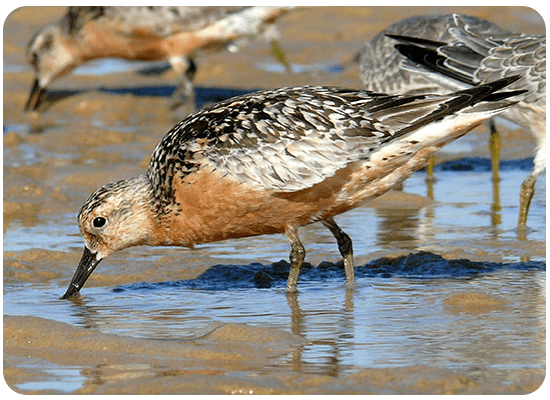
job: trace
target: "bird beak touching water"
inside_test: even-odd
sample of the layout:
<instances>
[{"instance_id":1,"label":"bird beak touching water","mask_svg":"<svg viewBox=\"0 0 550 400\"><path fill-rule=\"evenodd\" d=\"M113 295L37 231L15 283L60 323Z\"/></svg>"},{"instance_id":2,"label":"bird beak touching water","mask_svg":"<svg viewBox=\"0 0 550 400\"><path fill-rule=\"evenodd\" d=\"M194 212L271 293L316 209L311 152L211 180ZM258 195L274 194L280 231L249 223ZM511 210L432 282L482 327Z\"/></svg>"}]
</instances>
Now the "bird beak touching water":
<instances>
[{"instance_id":1,"label":"bird beak touching water","mask_svg":"<svg viewBox=\"0 0 550 400\"><path fill-rule=\"evenodd\" d=\"M44 99L46 94L46 89L40 86L38 79L35 79L34 83L31 89L31 94L30 92L29 98L25 106L25 111L33 110L32 111L37 109Z\"/></svg>"},{"instance_id":2,"label":"bird beak touching water","mask_svg":"<svg viewBox=\"0 0 550 400\"><path fill-rule=\"evenodd\" d=\"M97 260L97 253L93 253L85 246L81 259L74 274L71 282L68 287L66 293L60 299L66 299L70 298L73 294L78 293L88 278L97 266L102 259Z\"/></svg>"}]
</instances>

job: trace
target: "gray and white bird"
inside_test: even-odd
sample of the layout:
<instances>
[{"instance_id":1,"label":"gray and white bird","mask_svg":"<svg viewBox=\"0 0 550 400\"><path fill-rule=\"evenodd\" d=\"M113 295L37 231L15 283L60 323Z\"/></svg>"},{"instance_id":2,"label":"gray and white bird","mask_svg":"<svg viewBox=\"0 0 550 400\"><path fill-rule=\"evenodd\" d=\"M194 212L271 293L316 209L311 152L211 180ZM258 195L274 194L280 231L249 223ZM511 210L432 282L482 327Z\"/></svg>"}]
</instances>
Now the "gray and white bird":
<instances>
[{"instance_id":1,"label":"gray and white bird","mask_svg":"<svg viewBox=\"0 0 550 400\"><path fill-rule=\"evenodd\" d=\"M433 81L430 76L403 68L401 63L407 58L396 50L395 46L397 42L387 35L402 35L443 42L448 42L454 39L449 29L458 27L456 17L460 17L468 26L472 30L485 37L496 37L509 35L511 33L488 21L477 17L454 14L446 15L426 15L409 17L391 25L376 35L371 41L366 43L360 52L360 72L364 87L368 90L392 94L418 94L437 93L442 94L449 93L448 89Z\"/></svg>"},{"instance_id":2,"label":"gray and white bird","mask_svg":"<svg viewBox=\"0 0 550 400\"><path fill-rule=\"evenodd\" d=\"M515 76L447 95L423 95L413 96L378 94L368 91L330 87L299 87L262 91L229 99L191 114L167 133L154 150L147 173L138 177L109 184L96 190L83 205L78 216L78 222L85 244L83 255L63 298L68 298L79 291L100 261L119 250L138 245L192 247L197 244L267 234L284 233L291 243L290 259L291 265L286 291L295 292L306 252L298 236L298 228L320 221L335 237L344 260L346 279L351 286L354 280L352 241L334 221L334 217L386 192L423 166L431 155L446 144L460 137L484 121L512 107L516 103L507 98L524 93L520 91L503 92L499 91L519 78Z\"/></svg>"},{"instance_id":3,"label":"gray and white bird","mask_svg":"<svg viewBox=\"0 0 550 400\"><path fill-rule=\"evenodd\" d=\"M451 90L458 90L512 75L519 75L524 77L511 85L510 89L525 89L526 93L520 97L519 105L504 112L500 116L519 125L531 133L536 141L536 146L533 170L521 185L518 227L525 228L530 204L538 176L545 170L546 158L546 104L545 93L546 71L546 35L527 35L505 31L496 25L480 18L457 14L439 16L424 16L408 18L391 26L377 36L362 50L361 57L362 78L367 88L374 90L385 90L389 92L420 93L432 92L439 93Z\"/></svg>"},{"instance_id":4,"label":"gray and white bird","mask_svg":"<svg viewBox=\"0 0 550 400\"><path fill-rule=\"evenodd\" d=\"M263 35L275 40L276 35L275 22L278 17L288 12L291 7L206 7L140 6L130 7L77 6L69 8L66 14L58 21L44 27L31 40L27 48L27 58L37 74L24 110L36 110L44 99L46 89L51 82L69 73L77 66L92 60L109 57L145 61L168 61L173 69L179 74L181 82L175 94L175 107L194 97L192 81L196 71L194 59L198 51L217 50L240 44L245 39ZM276 47L276 41L272 40L272 45Z\"/></svg>"},{"instance_id":5,"label":"gray and white bird","mask_svg":"<svg viewBox=\"0 0 550 400\"><path fill-rule=\"evenodd\" d=\"M405 68L425 75L449 90L456 90L512 75L519 75L523 77L509 87L513 89L524 89L528 91L521 96L518 105L502 114L502 117L521 126L532 134L536 141L536 146L533 169L527 178L522 183L520 193L520 210L518 218L518 227L522 228L526 226L529 208L538 176L545 171L546 165L546 35L519 35L496 38L482 36L468 27L460 17L455 16L458 27L449 29L454 39L448 42L441 42L403 36L390 36L402 43L397 45L397 49L411 61L404 64Z\"/></svg>"}]
</instances>

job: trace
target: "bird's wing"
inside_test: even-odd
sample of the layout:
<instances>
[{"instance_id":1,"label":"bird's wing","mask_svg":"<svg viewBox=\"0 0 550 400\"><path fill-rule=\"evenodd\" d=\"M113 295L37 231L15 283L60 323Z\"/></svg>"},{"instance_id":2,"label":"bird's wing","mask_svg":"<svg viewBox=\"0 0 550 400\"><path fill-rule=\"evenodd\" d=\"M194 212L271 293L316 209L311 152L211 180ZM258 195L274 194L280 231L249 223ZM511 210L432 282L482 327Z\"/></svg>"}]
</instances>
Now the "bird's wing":
<instances>
[{"instance_id":1,"label":"bird's wing","mask_svg":"<svg viewBox=\"0 0 550 400\"><path fill-rule=\"evenodd\" d=\"M285 88L254 93L230 99L200 111L184 120L165 136L156 148L151 161L148 174L154 185L166 185L174 174L187 175L205 168L260 190L292 192L307 188L326 179L355 161L366 160L383 145L466 107L509 83L498 86L487 85L468 92L446 95L393 96L340 88L318 87Z\"/></svg>"},{"instance_id":2,"label":"bird's wing","mask_svg":"<svg viewBox=\"0 0 550 400\"><path fill-rule=\"evenodd\" d=\"M366 89L388 93L405 94L446 93L445 85L441 85L438 81L428 74L424 68L420 67L422 73L418 73L418 65L416 69L407 68L401 68L401 63L405 59L395 48L396 41L387 35L398 35L417 38L445 43L449 43L456 40L451 33L450 30L459 26L487 37L500 37L512 34L494 24L481 18L459 14L449 14L447 15L424 15L409 17L393 24L386 28L365 45L360 54L361 70L361 76ZM452 90L458 90L466 86L457 84Z\"/></svg>"},{"instance_id":3,"label":"bird's wing","mask_svg":"<svg viewBox=\"0 0 550 400\"><path fill-rule=\"evenodd\" d=\"M527 89L529 92L525 95L524 102L529 103L538 103L545 100L546 72L546 36L522 36L509 38L503 41L490 49L488 55L483 58L479 67L473 74L475 83L482 83L514 75L520 75L524 77L510 88L517 89Z\"/></svg>"},{"instance_id":4,"label":"bird's wing","mask_svg":"<svg viewBox=\"0 0 550 400\"><path fill-rule=\"evenodd\" d=\"M401 43L395 46L409 60L403 63L404 68L426 74L426 68L440 76L432 75L437 82L450 89L454 89L493 81L505 77L520 75L524 77L509 88L516 89L527 89L531 93L544 93L546 72L545 56L546 52L546 37L541 35L529 36L511 33L506 34L489 31L476 31L458 16L454 18L457 26L449 28L452 39L441 42L422 39L417 37L390 36Z\"/></svg>"}]
</instances>

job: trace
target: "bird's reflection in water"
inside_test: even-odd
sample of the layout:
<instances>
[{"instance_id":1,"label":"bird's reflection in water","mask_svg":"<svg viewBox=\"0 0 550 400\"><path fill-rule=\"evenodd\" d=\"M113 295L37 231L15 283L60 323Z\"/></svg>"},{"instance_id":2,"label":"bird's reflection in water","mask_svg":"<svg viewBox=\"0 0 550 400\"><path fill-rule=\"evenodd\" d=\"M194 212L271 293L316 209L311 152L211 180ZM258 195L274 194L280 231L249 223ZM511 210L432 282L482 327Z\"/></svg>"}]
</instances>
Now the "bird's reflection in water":
<instances>
[{"instance_id":1,"label":"bird's reflection in water","mask_svg":"<svg viewBox=\"0 0 550 400\"><path fill-rule=\"evenodd\" d=\"M306 321L309 315L319 313L314 310L304 311L300 305L300 293L286 293L287 302L290 309L291 327L291 332L308 340L305 346L298 346L293 349L291 362L293 372L313 372L336 377L346 370L346 366L342 365L342 352L353 351L348 347L354 343L354 304L353 299L355 290L349 287L345 292L340 309L327 313L331 329L327 329L322 338L311 338L311 332L308 332ZM324 348L322 360L303 360L303 352L312 347L319 349Z\"/></svg>"}]
</instances>

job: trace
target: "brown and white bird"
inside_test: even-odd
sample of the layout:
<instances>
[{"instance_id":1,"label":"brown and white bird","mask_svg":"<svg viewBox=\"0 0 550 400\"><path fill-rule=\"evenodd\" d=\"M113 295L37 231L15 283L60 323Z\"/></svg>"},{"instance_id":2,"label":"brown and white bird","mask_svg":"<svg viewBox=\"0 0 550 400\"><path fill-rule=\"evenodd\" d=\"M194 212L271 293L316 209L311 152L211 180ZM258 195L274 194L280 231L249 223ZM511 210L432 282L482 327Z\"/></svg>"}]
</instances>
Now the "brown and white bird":
<instances>
[{"instance_id":1,"label":"brown and white bird","mask_svg":"<svg viewBox=\"0 0 550 400\"><path fill-rule=\"evenodd\" d=\"M334 222L334 217L386 192L423 166L431 155L446 144L460 137L484 121L512 107L516 102L507 99L524 92L500 92L519 78L514 76L448 95L424 95L412 96L379 94L368 91L330 87L299 87L262 91L233 98L205 108L185 118L166 134L154 150L147 173L138 177L109 184L96 190L83 205L78 216L78 222L85 244L83 255L63 299L78 293L99 262L119 250L136 245L192 247L197 244L258 235L282 233L289 238L291 267L286 291L296 291L301 268L305 258L305 250L298 236L298 228L319 221L335 236L344 261L346 280L351 285L354 280L352 240Z\"/></svg>"},{"instance_id":2,"label":"brown and white bird","mask_svg":"<svg viewBox=\"0 0 550 400\"><path fill-rule=\"evenodd\" d=\"M55 80L69 73L76 67L91 60L109 57L145 61L168 61L173 69L179 74L181 81L175 95L175 107L194 97L192 81L196 71L194 58L198 52L206 50L217 50L237 45L248 38L263 35L275 40L276 32L274 24L277 18L289 11L290 7L202 7L146 6L124 7L77 6L69 8L66 14L57 22L47 25L34 36L27 47L27 58L37 74L24 110L36 110L44 99L48 85ZM272 45L276 47L276 41L272 40Z\"/></svg>"}]
</instances>

